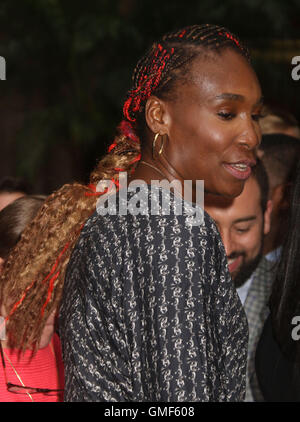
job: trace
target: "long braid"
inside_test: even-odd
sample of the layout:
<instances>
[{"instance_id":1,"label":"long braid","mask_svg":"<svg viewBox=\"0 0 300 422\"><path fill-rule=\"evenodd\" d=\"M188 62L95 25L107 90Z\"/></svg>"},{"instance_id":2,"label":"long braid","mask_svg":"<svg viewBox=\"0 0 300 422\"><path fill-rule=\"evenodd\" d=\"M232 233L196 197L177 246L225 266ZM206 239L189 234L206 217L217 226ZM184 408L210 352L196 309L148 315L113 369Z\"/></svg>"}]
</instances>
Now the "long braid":
<instances>
[{"instance_id":1,"label":"long braid","mask_svg":"<svg viewBox=\"0 0 300 422\"><path fill-rule=\"evenodd\" d=\"M172 90L172 83L183 77L187 70L186 66L197 56L206 50L218 52L228 47L235 50L249 60L249 53L236 36L232 34L225 28L214 25L194 25L165 35L159 42L155 43L144 57L138 62L133 74L133 83L123 107L124 120L120 123L117 134L107 153L99 162L95 170L91 173L89 186L78 184L66 185L48 197L35 219L25 230L20 240L7 259L0 281L0 303L6 305L8 316L8 339L14 347L18 347L24 350L29 345L37 346L47 318L60 302L65 274L70 255L85 222L96 209L96 202L101 192L96 191L97 184L103 179L109 179L118 186L119 171L133 172L141 156L140 138L141 134L141 126L145 121L143 112L148 98L153 94L160 96L168 95Z\"/></svg>"}]
</instances>

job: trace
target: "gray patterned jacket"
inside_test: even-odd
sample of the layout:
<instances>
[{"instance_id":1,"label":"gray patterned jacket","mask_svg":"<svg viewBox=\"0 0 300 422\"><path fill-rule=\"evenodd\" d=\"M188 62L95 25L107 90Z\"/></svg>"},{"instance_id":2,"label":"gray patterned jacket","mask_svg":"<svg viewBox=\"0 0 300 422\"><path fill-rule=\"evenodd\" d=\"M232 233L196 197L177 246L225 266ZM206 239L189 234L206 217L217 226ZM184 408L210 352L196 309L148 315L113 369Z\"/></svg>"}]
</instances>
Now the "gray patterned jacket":
<instances>
[{"instance_id":1,"label":"gray patterned jacket","mask_svg":"<svg viewBox=\"0 0 300 422\"><path fill-rule=\"evenodd\" d=\"M244 306L248 322L249 330L248 358L247 367L246 394L245 401L263 401L263 397L260 391L255 371L255 354L257 345L265 322L269 313L268 303L275 274L275 267L276 263L270 261L263 257L255 271L254 276L245 301Z\"/></svg>"}]
</instances>

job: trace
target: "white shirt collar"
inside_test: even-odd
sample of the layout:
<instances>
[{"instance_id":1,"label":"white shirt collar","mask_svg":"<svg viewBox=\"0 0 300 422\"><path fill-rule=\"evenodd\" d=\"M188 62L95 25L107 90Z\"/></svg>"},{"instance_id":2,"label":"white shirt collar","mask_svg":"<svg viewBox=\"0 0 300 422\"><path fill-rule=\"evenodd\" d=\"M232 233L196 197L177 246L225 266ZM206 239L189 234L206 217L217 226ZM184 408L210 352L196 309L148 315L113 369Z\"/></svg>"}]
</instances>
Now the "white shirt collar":
<instances>
[{"instance_id":1,"label":"white shirt collar","mask_svg":"<svg viewBox=\"0 0 300 422\"><path fill-rule=\"evenodd\" d=\"M244 305L249 290L254 277L254 271L251 275L249 279L240 287L236 289L242 303Z\"/></svg>"}]
</instances>

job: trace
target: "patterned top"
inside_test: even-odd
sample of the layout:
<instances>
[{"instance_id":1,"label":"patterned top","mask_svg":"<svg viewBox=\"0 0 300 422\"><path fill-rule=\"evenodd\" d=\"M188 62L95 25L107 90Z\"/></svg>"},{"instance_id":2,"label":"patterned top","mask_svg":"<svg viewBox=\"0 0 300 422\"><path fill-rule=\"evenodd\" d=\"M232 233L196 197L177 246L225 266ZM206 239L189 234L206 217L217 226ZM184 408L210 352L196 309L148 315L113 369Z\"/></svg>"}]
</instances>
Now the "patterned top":
<instances>
[{"instance_id":1,"label":"patterned top","mask_svg":"<svg viewBox=\"0 0 300 422\"><path fill-rule=\"evenodd\" d=\"M66 276L60 319L60 329L65 367L65 401L131 401L244 401L248 334L247 320L242 306L228 272L226 255L217 229L212 219L205 212L203 224L197 226L190 224L188 215L175 215L172 193L170 215L156 214L99 215L95 213L87 222L73 251ZM127 201L132 200L132 194L128 193ZM152 200L150 191L146 200Z\"/></svg>"},{"instance_id":2,"label":"patterned top","mask_svg":"<svg viewBox=\"0 0 300 422\"><path fill-rule=\"evenodd\" d=\"M247 367L246 390L245 401L264 401L263 396L260 390L255 370L255 356L257 345L269 312L268 304L271 292L273 282L275 278L277 264L263 257L254 273L253 280L249 289L247 297L244 306L248 322L249 330L248 358Z\"/></svg>"}]
</instances>

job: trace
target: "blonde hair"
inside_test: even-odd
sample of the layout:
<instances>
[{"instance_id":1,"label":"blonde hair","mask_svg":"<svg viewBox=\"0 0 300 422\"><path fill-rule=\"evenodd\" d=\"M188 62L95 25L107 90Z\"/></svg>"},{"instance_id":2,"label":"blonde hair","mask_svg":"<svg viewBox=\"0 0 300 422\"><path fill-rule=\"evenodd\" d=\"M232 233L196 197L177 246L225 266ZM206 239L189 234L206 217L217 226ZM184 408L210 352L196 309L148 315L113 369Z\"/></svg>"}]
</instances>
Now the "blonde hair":
<instances>
[{"instance_id":1,"label":"blonde hair","mask_svg":"<svg viewBox=\"0 0 300 422\"><path fill-rule=\"evenodd\" d=\"M5 305L7 316L7 339L11 347L15 347L24 350L30 346L36 349L47 318L60 303L65 274L70 255L82 228L87 219L95 212L98 195L95 191L96 184L103 179L115 180L117 182L120 169L129 172L134 169L139 158L140 146L138 142L123 134L118 134L115 139L108 154L101 160L90 176L90 187L79 183L66 184L47 198L34 219L24 230L20 240L12 250L6 259L0 279L0 303Z\"/></svg>"}]
</instances>

